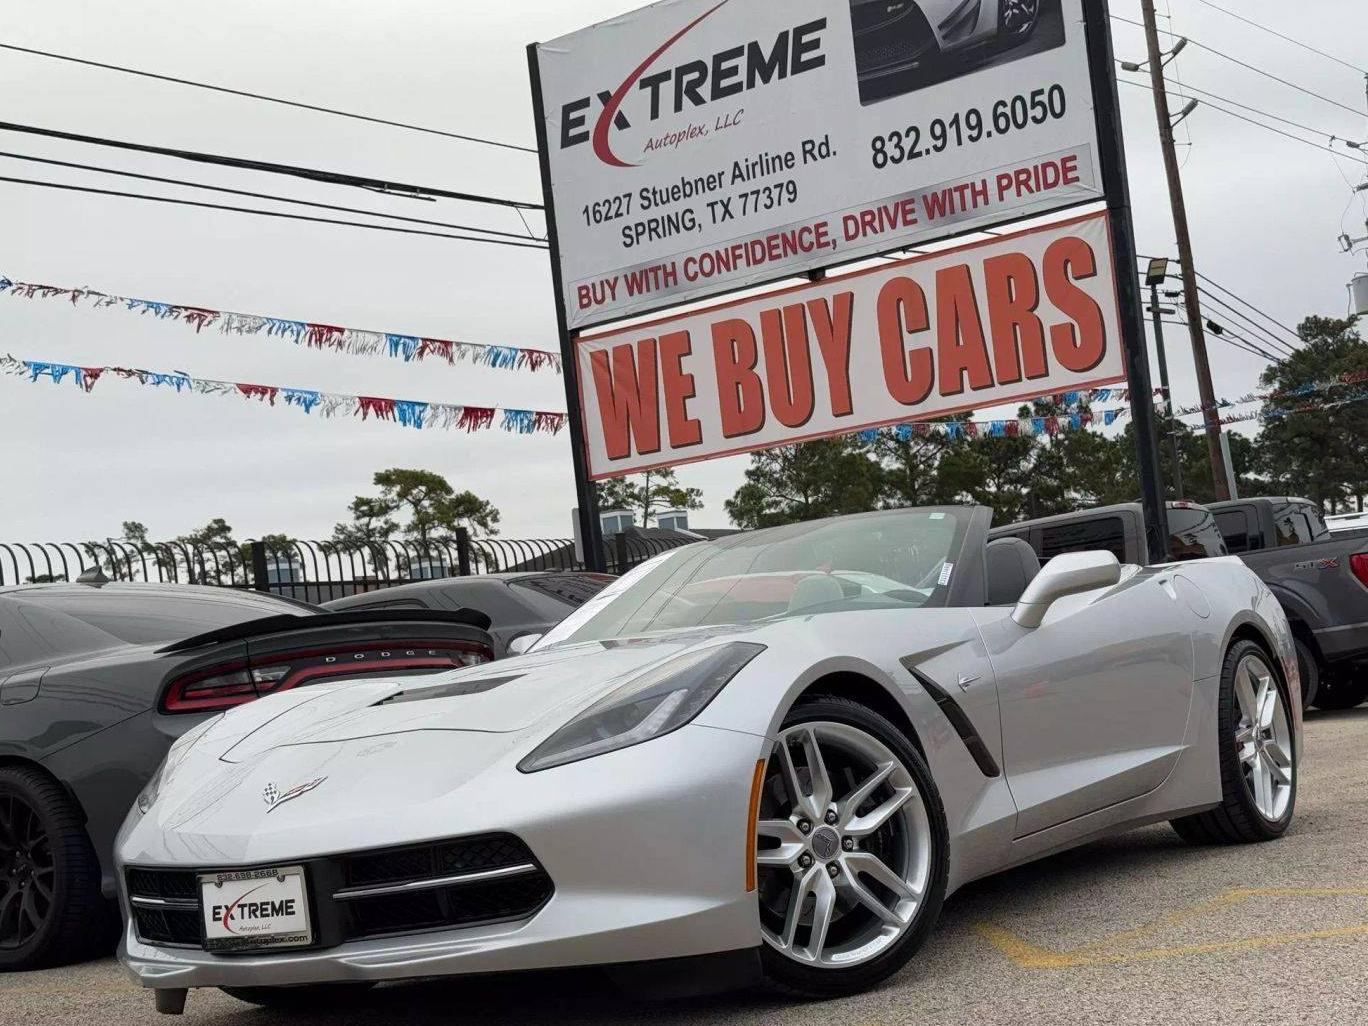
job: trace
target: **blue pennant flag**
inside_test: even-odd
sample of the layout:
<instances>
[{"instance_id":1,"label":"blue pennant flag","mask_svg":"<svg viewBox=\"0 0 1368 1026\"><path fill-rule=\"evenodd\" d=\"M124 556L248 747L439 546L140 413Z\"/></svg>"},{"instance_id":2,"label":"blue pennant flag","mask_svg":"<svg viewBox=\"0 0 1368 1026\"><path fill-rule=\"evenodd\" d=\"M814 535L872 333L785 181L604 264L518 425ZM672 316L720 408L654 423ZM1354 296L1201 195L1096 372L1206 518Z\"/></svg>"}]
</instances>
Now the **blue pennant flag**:
<instances>
[{"instance_id":1,"label":"blue pennant flag","mask_svg":"<svg viewBox=\"0 0 1368 1026\"><path fill-rule=\"evenodd\" d=\"M284 388L280 393L285 404L296 406L302 409L307 413L311 413L313 408L321 402L321 395L318 391Z\"/></svg>"},{"instance_id":2,"label":"blue pennant flag","mask_svg":"<svg viewBox=\"0 0 1368 1026\"><path fill-rule=\"evenodd\" d=\"M536 416L535 411L525 410L510 410L504 410L503 425L503 430L525 435L534 433Z\"/></svg>"},{"instance_id":3,"label":"blue pennant flag","mask_svg":"<svg viewBox=\"0 0 1368 1026\"><path fill-rule=\"evenodd\" d=\"M429 407L429 403L395 400L395 411L398 422L404 426L421 430L424 426L424 418Z\"/></svg>"},{"instance_id":4,"label":"blue pennant flag","mask_svg":"<svg viewBox=\"0 0 1368 1026\"><path fill-rule=\"evenodd\" d=\"M385 337L391 357L401 357L406 362L410 362L415 358L422 341L416 337L393 334L387 334Z\"/></svg>"},{"instance_id":5,"label":"blue pennant flag","mask_svg":"<svg viewBox=\"0 0 1368 1026\"><path fill-rule=\"evenodd\" d=\"M83 374L80 368L73 365L69 365L34 361L24 361L24 365L31 377L31 381L36 382L40 377L47 376L56 384L60 384L68 373L72 374L77 384L83 384Z\"/></svg>"},{"instance_id":6,"label":"blue pennant flag","mask_svg":"<svg viewBox=\"0 0 1368 1026\"><path fill-rule=\"evenodd\" d=\"M297 344L301 342L307 331L307 326L304 322L267 317L265 321L267 335L271 337L279 337L291 339Z\"/></svg>"}]
</instances>

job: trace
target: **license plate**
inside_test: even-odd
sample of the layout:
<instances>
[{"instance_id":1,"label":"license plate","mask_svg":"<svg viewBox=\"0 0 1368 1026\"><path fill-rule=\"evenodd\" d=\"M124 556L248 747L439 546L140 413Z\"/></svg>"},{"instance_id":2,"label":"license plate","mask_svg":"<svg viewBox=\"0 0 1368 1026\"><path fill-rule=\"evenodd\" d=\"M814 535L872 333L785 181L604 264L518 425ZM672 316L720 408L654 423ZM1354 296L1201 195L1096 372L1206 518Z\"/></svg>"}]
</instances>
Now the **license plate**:
<instances>
[{"instance_id":1,"label":"license plate","mask_svg":"<svg viewBox=\"0 0 1368 1026\"><path fill-rule=\"evenodd\" d=\"M306 946L312 943L304 870L301 866L200 875L200 883L205 936L204 947L210 951L238 951Z\"/></svg>"}]
</instances>

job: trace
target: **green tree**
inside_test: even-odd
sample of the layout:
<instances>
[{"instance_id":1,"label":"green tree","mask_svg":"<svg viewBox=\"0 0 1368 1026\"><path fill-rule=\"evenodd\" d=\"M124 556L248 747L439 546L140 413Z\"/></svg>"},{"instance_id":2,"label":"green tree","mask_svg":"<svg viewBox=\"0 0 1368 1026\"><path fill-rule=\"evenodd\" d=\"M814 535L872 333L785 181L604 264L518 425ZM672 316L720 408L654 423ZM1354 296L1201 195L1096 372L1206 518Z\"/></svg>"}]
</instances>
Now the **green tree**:
<instances>
[{"instance_id":1,"label":"green tree","mask_svg":"<svg viewBox=\"0 0 1368 1026\"><path fill-rule=\"evenodd\" d=\"M675 471L667 468L648 472L639 476L615 479L596 485L600 510L628 510L638 517L639 526L647 527L656 511L676 510L699 510L703 508L702 491L697 488L686 488L678 482Z\"/></svg>"},{"instance_id":2,"label":"green tree","mask_svg":"<svg viewBox=\"0 0 1368 1026\"><path fill-rule=\"evenodd\" d=\"M468 491L458 493L442 474L422 470L394 468L374 474L373 483L381 493L373 498L359 497L349 507L353 515L352 524L339 524L334 532L334 541L339 535L364 538L368 542L387 539L398 529L426 550L429 543L449 539L462 526L473 534L496 535L501 517L499 510L487 501ZM395 519L396 515L404 520L402 527Z\"/></svg>"},{"instance_id":3,"label":"green tree","mask_svg":"<svg viewBox=\"0 0 1368 1026\"><path fill-rule=\"evenodd\" d=\"M1363 383L1343 386L1328 393L1318 392L1276 401L1266 408L1265 425L1256 445L1255 467L1274 491L1308 497L1333 512L1342 507L1354 508L1368 491L1368 403L1343 401L1364 389ZM1270 367L1262 377L1264 387L1285 394L1345 376L1368 374L1368 346L1355 330L1355 321L1310 317L1298 328L1305 345L1283 362ZM1273 418L1266 415L1269 408L1303 411L1310 410Z\"/></svg>"},{"instance_id":4,"label":"green tree","mask_svg":"<svg viewBox=\"0 0 1368 1026\"><path fill-rule=\"evenodd\" d=\"M357 550L380 545L390 540L399 530L399 524L392 519L394 508L381 500L368 497L357 497L348 508L353 519L335 525L331 539L333 544L348 550Z\"/></svg>"},{"instance_id":5,"label":"green tree","mask_svg":"<svg viewBox=\"0 0 1368 1026\"><path fill-rule=\"evenodd\" d=\"M795 445L755 453L744 484L724 506L732 522L743 529L753 529L866 511L878 508L882 475L879 465L867 447L854 438L837 438Z\"/></svg>"}]
</instances>

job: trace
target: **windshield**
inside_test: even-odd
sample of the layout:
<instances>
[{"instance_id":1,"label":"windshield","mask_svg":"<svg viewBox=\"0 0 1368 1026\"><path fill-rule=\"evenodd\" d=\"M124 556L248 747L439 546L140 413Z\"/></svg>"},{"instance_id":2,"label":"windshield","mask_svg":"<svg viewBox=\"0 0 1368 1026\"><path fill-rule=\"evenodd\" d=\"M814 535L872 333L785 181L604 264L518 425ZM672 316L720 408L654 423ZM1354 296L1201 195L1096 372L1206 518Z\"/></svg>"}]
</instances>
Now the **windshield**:
<instances>
[{"instance_id":1,"label":"windshield","mask_svg":"<svg viewBox=\"0 0 1368 1026\"><path fill-rule=\"evenodd\" d=\"M898 511L793 525L687 546L647 562L597 595L555 628L537 647L637 636L645 633L704 626L752 624L763 620L866 608L915 608L945 605L972 511L960 507Z\"/></svg>"}]
</instances>

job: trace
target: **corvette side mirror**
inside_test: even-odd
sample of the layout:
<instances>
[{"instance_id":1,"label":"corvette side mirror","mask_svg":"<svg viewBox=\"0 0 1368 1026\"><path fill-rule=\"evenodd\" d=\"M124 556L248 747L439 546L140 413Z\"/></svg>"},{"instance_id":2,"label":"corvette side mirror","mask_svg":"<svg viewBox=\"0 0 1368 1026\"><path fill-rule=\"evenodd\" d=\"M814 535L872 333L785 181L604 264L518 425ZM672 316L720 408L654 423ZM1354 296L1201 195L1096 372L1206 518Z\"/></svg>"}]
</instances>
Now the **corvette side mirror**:
<instances>
[{"instance_id":1,"label":"corvette side mirror","mask_svg":"<svg viewBox=\"0 0 1368 1026\"><path fill-rule=\"evenodd\" d=\"M1037 629L1054 603L1067 596L1116 586L1121 581L1121 566L1114 553L1102 551L1090 551L1060 555L1048 563L1026 589L1013 614L1013 619L1018 625L1028 629Z\"/></svg>"},{"instance_id":2,"label":"corvette side mirror","mask_svg":"<svg viewBox=\"0 0 1368 1026\"><path fill-rule=\"evenodd\" d=\"M526 653L545 636L541 633L523 634L512 640L508 646L508 655L513 656L520 656Z\"/></svg>"}]
</instances>

